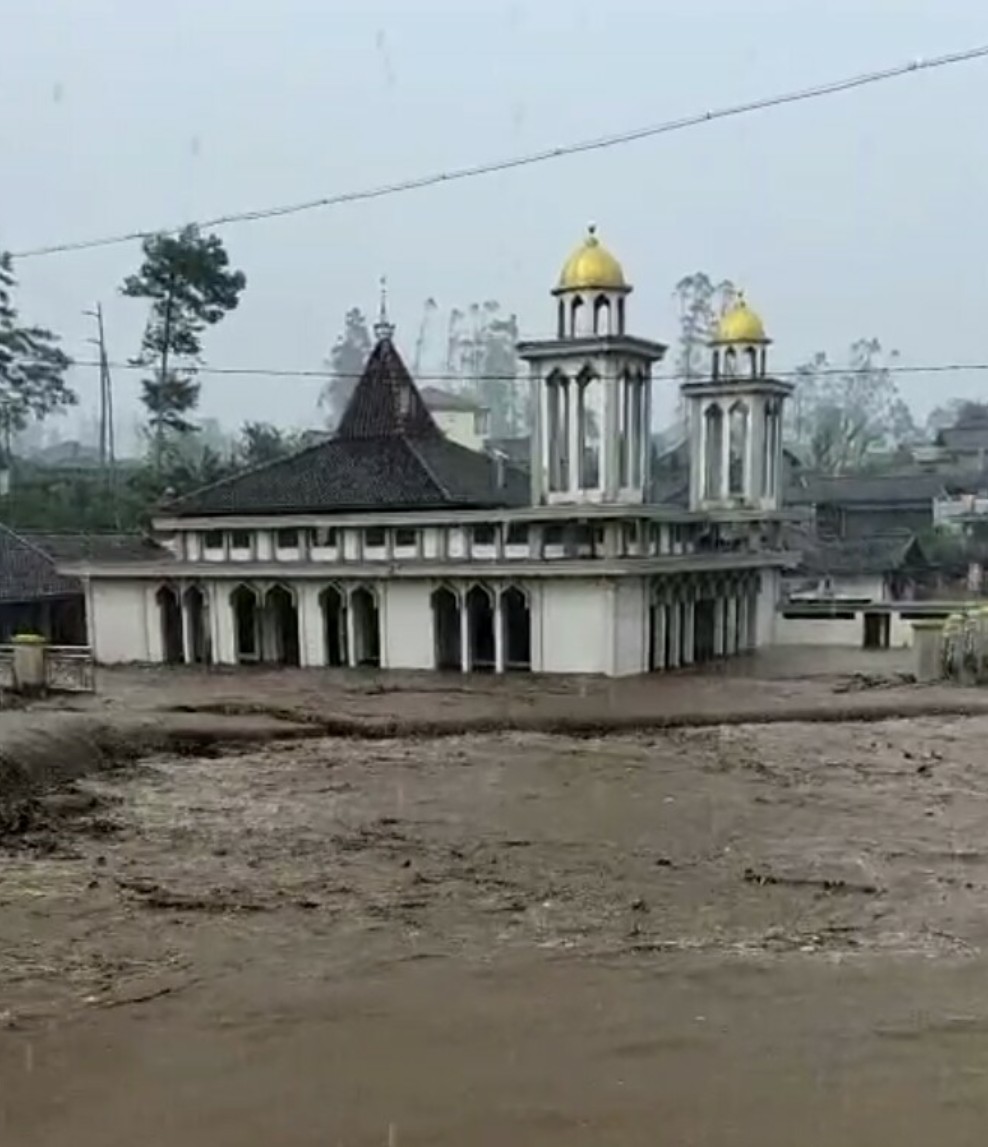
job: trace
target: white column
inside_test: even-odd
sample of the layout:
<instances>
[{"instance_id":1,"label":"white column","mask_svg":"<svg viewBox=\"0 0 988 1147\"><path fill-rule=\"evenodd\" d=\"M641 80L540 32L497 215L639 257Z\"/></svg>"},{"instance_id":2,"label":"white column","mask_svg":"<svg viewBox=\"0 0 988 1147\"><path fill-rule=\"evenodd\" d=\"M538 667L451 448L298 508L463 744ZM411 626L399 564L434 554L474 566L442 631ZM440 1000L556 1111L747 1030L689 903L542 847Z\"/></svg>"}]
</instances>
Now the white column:
<instances>
[{"instance_id":1,"label":"white column","mask_svg":"<svg viewBox=\"0 0 988 1147\"><path fill-rule=\"evenodd\" d=\"M461 632L461 671L468 674L471 670L471 663L469 633L469 620L466 593L461 594L460 622Z\"/></svg>"},{"instance_id":2,"label":"white column","mask_svg":"<svg viewBox=\"0 0 988 1147\"><path fill-rule=\"evenodd\" d=\"M183 660L184 664L189 664L193 661L194 639L192 631L192 612L186 608L186 598L185 593L187 586L182 582L178 587L179 601L182 626Z\"/></svg>"},{"instance_id":3,"label":"white column","mask_svg":"<svg viewBox=\"0 0 988 1147\"><path fill-rule=\"evenodd\" d=\"M688 666L694 664L695 654L695 603L691 600L684 603L683 664Z\"/></svg>"},{"instance_id":4,"label":"white column","mask_svg":"<svg viewBox=\"0 0 988 1147\"><path fill-rule=\"evenodd\" d=\"M748 647L751 651L757 649L758 642L757 640L758 600L758 595L755 589L748 589L747 594L748 605L747 614L747 631Z\"/></svg>"},{"instance_id":5,"label":"white column","mask_svg":"<svg viewBox=\"0 0 988 1147\"><path fill-rule=\"evenodd\" d=\"M658 670L663 670L667 667L666 662L665 644L666 630L666 607L664 602L660 602L651 606L653 617L653 637L652 664L650 668Z\"/></svg>"},{"instance_id":6,"label":"white column","mask_svg":"<svg viewBox=\"0 0 988 1147\"><path fill-rule=\"evenodd\" d=\"M567 390L568 397L567 404L568 417L567 421L569 460L568 488L570 492L576 492L580 487L580 419L579 414L581 389L576 377L569 379Z\"/></svg>"},{"instance_id":7,"label":"white column","mask_svg":"<svg viewBox=\"0 0 988 1147\"><path fill-rule=\"evenodd\" d=\"M726 602L726 642L725 651L728 656L733 656L738 652L737 635L737 599L733 592Z\"/></svg>"},{"instance_id":8,"label":"white column","mask_svg":"<svg viewBox=\"0 0 988 1147\"><path fill-rule=\"evenodd\" d=\"M668 668L678 668L680 664L680 648L681 616L680 603L674 600L667 605L668 617L668 625L670 637L670 655L668 661Z\"/></svg>"},{"instance_id":9,"label":"white column","mask_svg":"<svg viewBox=\"0 0 988 1147\"><path fill-rule=\"evenodd\" d=\"M495 674L503 674L505 669L505 658L504 641L502 595L500 591L495 591L494 600L494 631L495 653Z\"/></svg>"},{"instance_id":10,"label":"white column","mask_svg":"<svg viewBox=\"0 0 988 1147\"><path fill-rule=\"evenodd\" d=\"M730 415L729 410L721 405L721 426L722 430L721 447L720 500L728 501L730 494L730 456L731 436Z\"/></svg>"},{"instance_id":11,"label":"white column","mask_svg":"<svg viewBox=\"0 0 988 1147\"><path fill-rule=\"evenodd\" d=\"M723 599L719 596L715 597L714 612L714 655L718 657L723 656L725 648L724 617Z\"/></svg>"},{"instance_id":12,"label":"white column","mask_svg":"<svg viewBox=\"0 0 988 1147\"><path fill-rule=\"evenodd\" d=\"M743 591L737 596L738 622L737 620L738 643L738 652L746 652L748 648L748 609L749 603L747 593Z\"/></svg>"},{"instance_id":13,"label":"white column","mask_svg":"<svg viewBox=\"0 0 988 1147\"><path fill-rule=\"evenodd\" d=\"M352 593L346 591L346 619L347 665L351 668L356 667L356 631L352 601Z\"/></svg>"}]
</instances>

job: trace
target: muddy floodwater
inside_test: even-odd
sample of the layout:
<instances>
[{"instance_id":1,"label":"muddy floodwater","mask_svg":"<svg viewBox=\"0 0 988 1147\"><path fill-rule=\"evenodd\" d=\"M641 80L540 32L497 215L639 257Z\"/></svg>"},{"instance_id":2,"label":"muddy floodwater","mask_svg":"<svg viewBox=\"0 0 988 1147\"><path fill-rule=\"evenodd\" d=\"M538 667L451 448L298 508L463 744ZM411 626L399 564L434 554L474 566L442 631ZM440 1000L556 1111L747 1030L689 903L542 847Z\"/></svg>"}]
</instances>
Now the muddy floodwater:
<instances>
[{"instance_id":1,"label":"muddy floodwater","mask_svg":"<svg viewBox=\"0 0 988 1147\"><path fill-rule=\"evenodd\" d=\"M316 1147L383 1144L758 1147L855 1147L983 1144L988 1117L988 716L855 723L754 725L580 738L514 732L433 739L287 741L233 752L153 758L76 783L0 848L0 1143L29 1147Z\"/></svg>"}]
</instances>

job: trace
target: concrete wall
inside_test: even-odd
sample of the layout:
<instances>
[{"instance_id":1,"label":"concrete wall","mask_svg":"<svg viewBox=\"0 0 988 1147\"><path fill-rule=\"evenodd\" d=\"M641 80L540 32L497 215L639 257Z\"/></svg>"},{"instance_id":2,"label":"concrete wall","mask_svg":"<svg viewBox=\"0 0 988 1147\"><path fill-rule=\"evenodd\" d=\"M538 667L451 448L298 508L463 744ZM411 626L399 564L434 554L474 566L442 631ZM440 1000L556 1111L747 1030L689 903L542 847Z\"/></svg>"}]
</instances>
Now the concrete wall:
<instances>
[{"instance_id":1,"label":"concrete wall","mask_svg":"<svg viewBox=\"0 0 988 1147\"><path fill-rule=\"evenodd\" d=\"M157 587L148 581L93 581L89 600L90 614L89 618L90 640L96 661L102 664L115 664L131 662L143 662L162 659L161 627L154 595Z\"/></svg>"},{"instance_id":2,"label":"concrete wall","mask_svg":"<svg viewBox=\"0 0 988 1147\"><path fill-rule=\"evenodd\" d=\"M592 674L608 672L612 646L612 599L605 582L590 579L578 580L545 580L541 587L539 616L542 662L537 668L549 673L583 673Z\"/></svg>"},{"instance_id":3,"label":"concrete wall","mask_svg":"<svg viewBox=\"0 0 988 1147\"><path fill-rule=\"evenodd\" d=\"M435 656L430 596L432 585L426 581L382 583L382 616L381 621L383 633L382 666L393 669L433 669L435 662Z\"/></svg>"},{"instance_id":4,"label":"concrete wall","mask_svg":"<svg viewBox=\"0 0 988 1147\"><path fill-rule=\"evenodd\" d=\"M822 645L847 646L861 648L863 644L863 621L860 613L851 619L827 618L787 618L779 614L776 620L775 629L775 645Z\"/></svg>"},{"instance_id":5,"label":"concrete wall","mask_svg":"<svg viewBox=\"0 0 988 1147\"><path fill-rule=\"evenodd\" d=\"M648 626L647 583L643 578L629 579L614 582L614 644L612 673L617 676L639 674L647 671L647 630Z\"/></svg>"},{"instance_id":6,"label":"concrete wall","mask_svg":"<svg viewBox=\"0 0 988 1147\"><path fill-rule=\"evenodd\" d=\"M755 633L756 649L777 643L786 643L779 637L778 628L779 616L776 611L780 595L780 576L778 570L766 569L761 572L761 588L757 598L757 615Z\"/></svg>"}]
</instances>

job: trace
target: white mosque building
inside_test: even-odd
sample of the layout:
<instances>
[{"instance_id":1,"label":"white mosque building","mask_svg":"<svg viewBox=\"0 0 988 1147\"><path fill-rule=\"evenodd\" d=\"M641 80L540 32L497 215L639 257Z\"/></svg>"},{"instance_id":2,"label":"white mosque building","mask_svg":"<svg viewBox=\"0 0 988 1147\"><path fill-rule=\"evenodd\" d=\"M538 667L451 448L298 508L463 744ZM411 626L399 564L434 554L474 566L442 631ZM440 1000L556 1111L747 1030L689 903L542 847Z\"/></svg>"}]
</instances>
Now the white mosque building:
<instances>
[{"instance_id":1,"label":"white mosque building","mask_svg":"<svg viewBox=\"0 0 988 1147\"><path fill-rule=\"evenodd\" d=\"M385 315L375 329L377 342L334 437L284 459L199 490L160 509L153 526L160 549L136 560L75 562L60 568L85 584L90 644L98 662L280 664L426 670L634 675L732 656L772 642L781 571L793 557L784 549L781 498L781 411L792 386L768 375L768 339L757 315L740 299L724 314L711 347L709 376L681 386L689 417L689 489L660 490L652 475L652 370L667 348L629 333L631 288L619 263L592 231L565 264L553 294L555 338L521 343L519 353L530 365L534 419L528 475L443 436L404 364Z\"/></svg>"}]
</instances>

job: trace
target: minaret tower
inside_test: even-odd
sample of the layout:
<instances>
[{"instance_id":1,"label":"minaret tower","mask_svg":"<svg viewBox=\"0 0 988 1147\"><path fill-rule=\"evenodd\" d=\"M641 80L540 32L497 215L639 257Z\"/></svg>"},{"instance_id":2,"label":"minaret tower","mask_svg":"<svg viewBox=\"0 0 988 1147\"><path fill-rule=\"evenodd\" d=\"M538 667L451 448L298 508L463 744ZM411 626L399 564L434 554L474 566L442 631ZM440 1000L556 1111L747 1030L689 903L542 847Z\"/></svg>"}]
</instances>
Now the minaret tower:
<instances>
[{"instance_id":1,"label":"minaret tower","mask_svg":"<svg viewBox=\"0 0 988 1147\"><path fill-rule=\"evenodd\" d=\"M534 504L641 503L648 497L651 463L651 369L665 355L665 346L631 336L626 333L626 303L631 290L620 263L600 242L592 225L584 241L565 263L553 294L556 300L556 338L519 343L519 355L530 364L535 417L532 438L532 496Z\"/></svg>"},{"instance_id":2,"label":"minaret tower","mask_svg":"<svg viewBox=\"0 0 988 1147\"><path fill-rule=\"evenodd\" d=\"M766 371L770 342L761 319L740 293L720 318L711 344L711 373L706 381L684 383L680 389L687 403L690 447L690 509L695 510L743 509L774 511L781 506L783 409L785 400L793 391L792 384L771 378Z\"/></svg>"}]
</instances>

